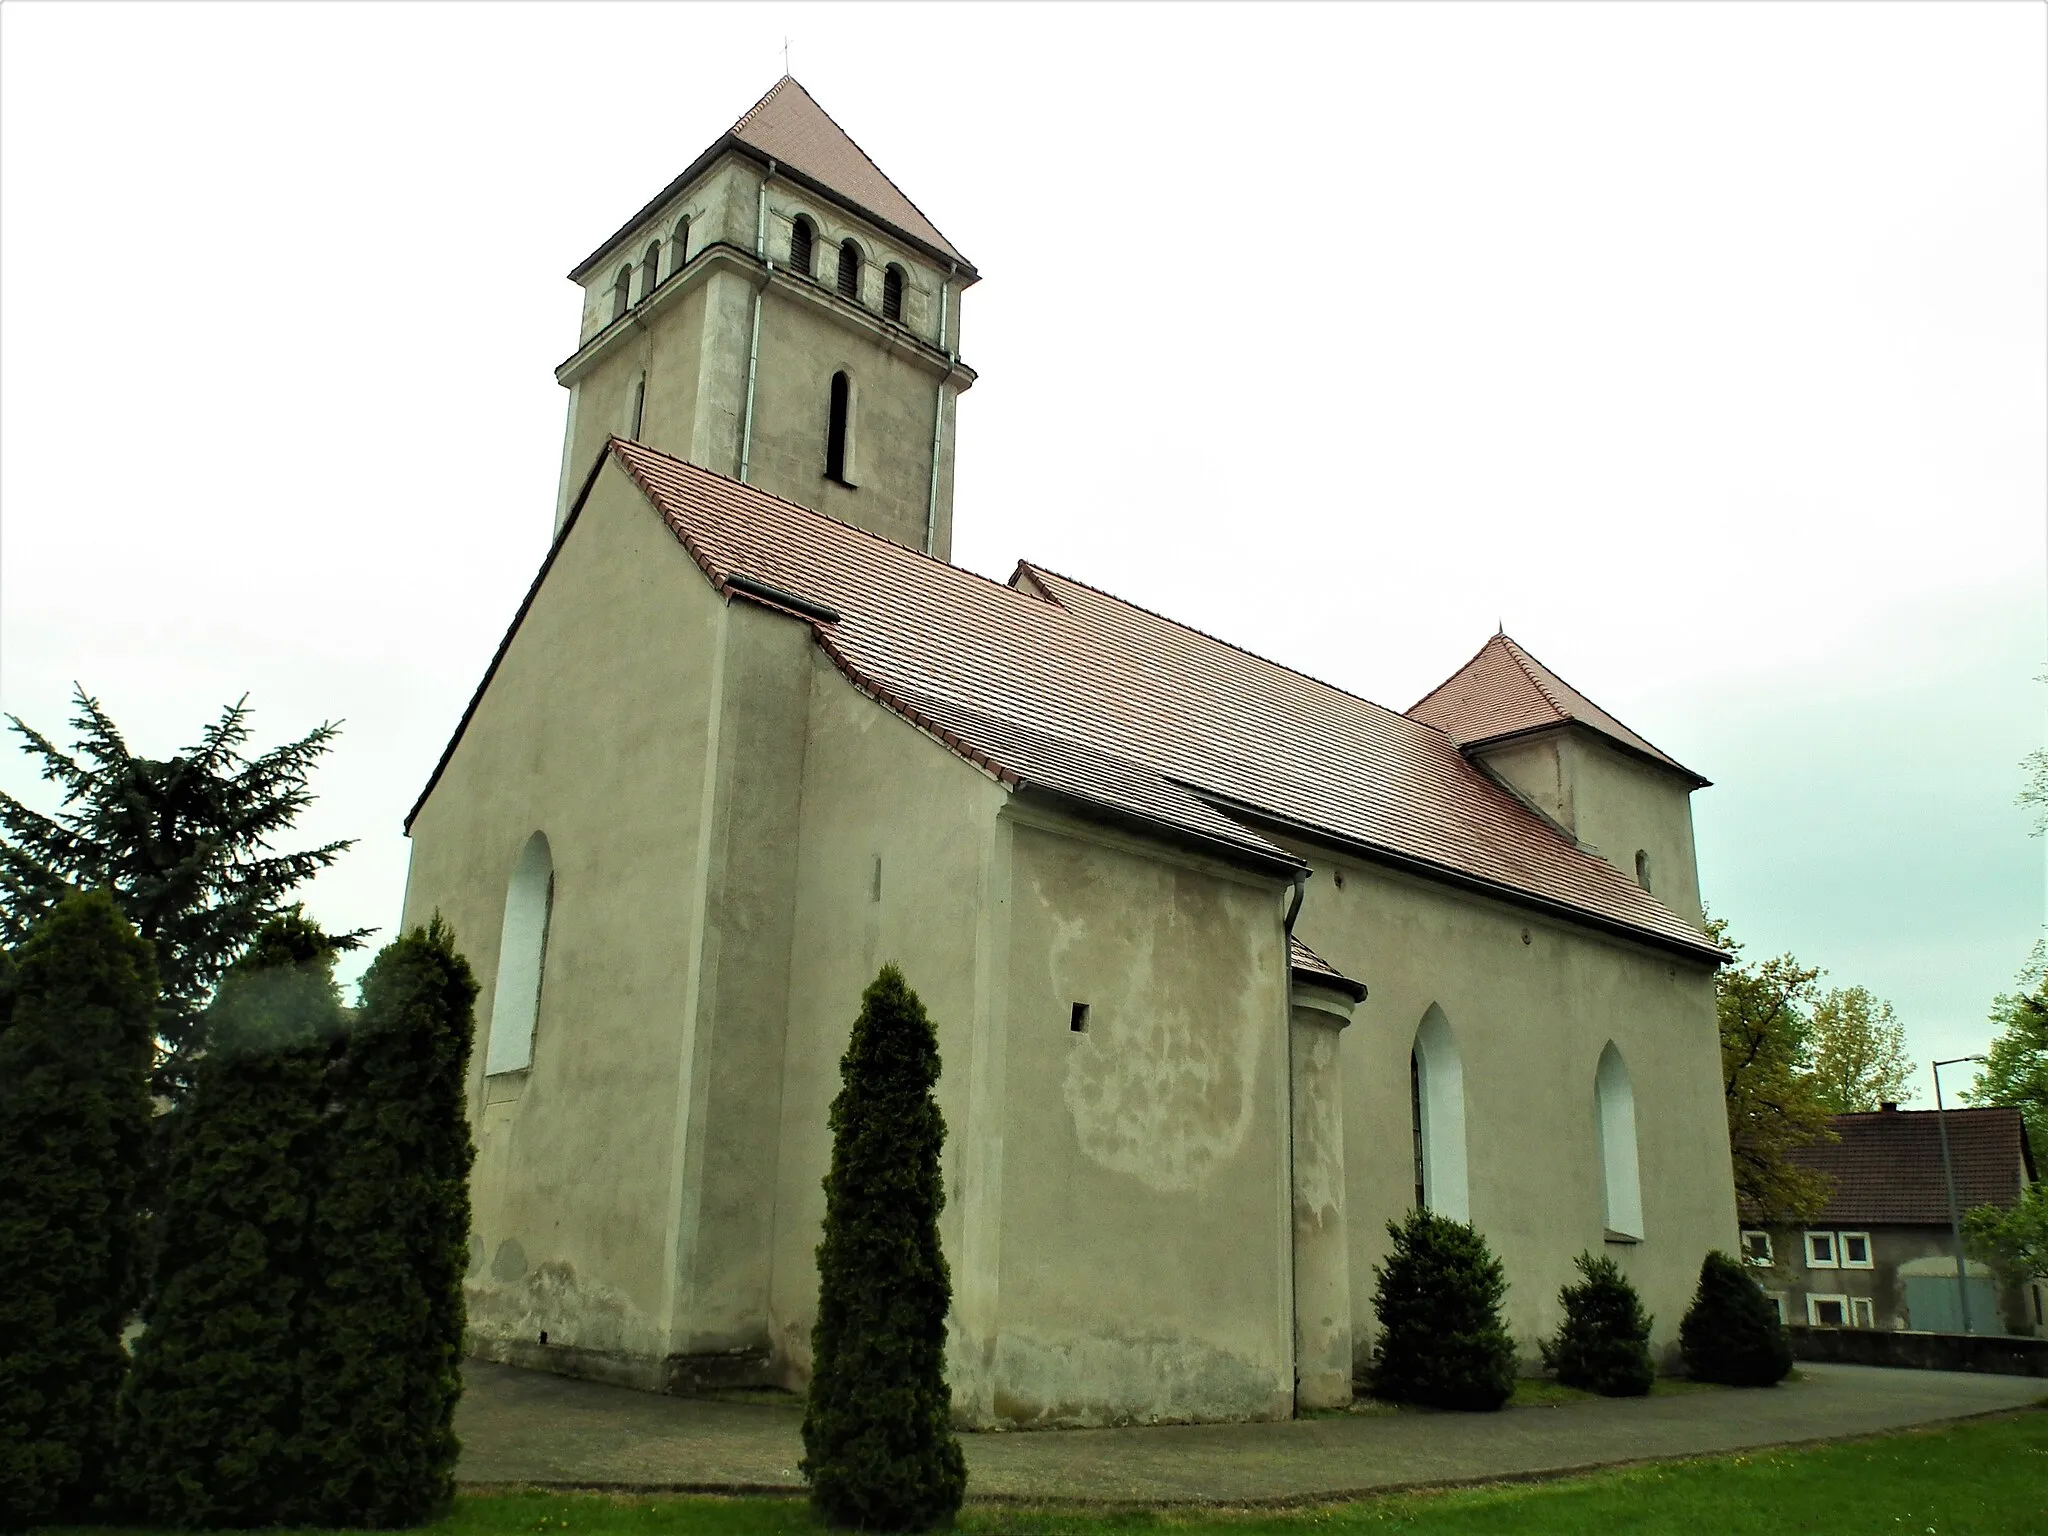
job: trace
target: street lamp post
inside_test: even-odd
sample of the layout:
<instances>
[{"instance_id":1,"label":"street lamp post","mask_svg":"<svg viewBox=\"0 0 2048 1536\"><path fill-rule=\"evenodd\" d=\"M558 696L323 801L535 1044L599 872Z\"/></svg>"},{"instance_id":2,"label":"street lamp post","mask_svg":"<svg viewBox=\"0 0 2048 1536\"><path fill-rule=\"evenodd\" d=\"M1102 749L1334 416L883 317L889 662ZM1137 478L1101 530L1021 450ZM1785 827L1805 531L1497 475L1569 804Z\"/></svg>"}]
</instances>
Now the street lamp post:
<instances>
[{"instance_id":1,"label":"street lamp post","mask_svg":"<svg viewBox=\"0 0 2048 1536\"><path fill-rule=\"evenodd\" d=\"M1979 1055L1933 1061L1932 1065L1937 1104L1937 1118L1947 1198L1951 1219L1956 1268L1956 1279L1961 1325L1964 1335L1973 1332L1968 1300L1965 1253L1960 1223L1960 1211L1954 1178L1939 1073L1941 1066L1972 1062L1982 1063L1985 1058Z\"/></svg>"}]
</instances>

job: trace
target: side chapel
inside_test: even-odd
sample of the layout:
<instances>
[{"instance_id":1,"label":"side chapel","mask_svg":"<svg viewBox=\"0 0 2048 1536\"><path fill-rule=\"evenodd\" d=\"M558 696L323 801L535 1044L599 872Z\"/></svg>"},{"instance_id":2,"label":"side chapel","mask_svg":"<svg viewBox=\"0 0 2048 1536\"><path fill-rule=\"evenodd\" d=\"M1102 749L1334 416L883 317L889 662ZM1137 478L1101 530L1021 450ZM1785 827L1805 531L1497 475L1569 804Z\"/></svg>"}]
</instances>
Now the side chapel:
<instances>
[{"instance_id":1,"label":"side chapel","mask_svg":"<svg viewBox=\"0 0 2048 1536\"><path fill-rule=\"evenodd\" d=\"M946 1123L944 1243L954 1282L948 1370L960 1422L985 1426L1275 1418L1347 1401L1372 1344L1371 1292L1389 1221L1418 1203L1477 1224L1506 1266L1510 1323L1531 1360L1582 1249L1615 1256L1640 1289L1668 1354L1704 1250L1738 1241L1713 1008L1717 948L1702 930L1688 796L1705 783L1498 633L1422 702L1398 714L1029 561L1002 584L950 565L954 402L976 377L959 355L962 298L978 271L791 78L785 78L570 274L585 289L581 341L556 374L570 395L555 541L413 812L405 923L444 913L483 980L470 1106L478 1147L469 1302L474 1348L487 1357L670 1391L719 1382L804 1384L836 1069L865 984L895 960L938 1025Z\"/></svg>"}]
</instances>

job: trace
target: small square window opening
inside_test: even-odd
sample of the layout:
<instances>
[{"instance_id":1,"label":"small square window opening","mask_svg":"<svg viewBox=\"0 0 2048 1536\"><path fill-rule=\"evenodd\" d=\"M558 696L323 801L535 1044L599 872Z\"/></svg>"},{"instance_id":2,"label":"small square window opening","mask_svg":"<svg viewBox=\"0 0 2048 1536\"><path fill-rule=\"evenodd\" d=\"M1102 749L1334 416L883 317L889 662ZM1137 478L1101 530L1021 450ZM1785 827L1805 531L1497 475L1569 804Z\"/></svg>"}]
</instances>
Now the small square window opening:
<instances>
[{"instance_id":1,"label":"small square window opening","mask_svg":"<svg viewBox=\"0 0 2048 1536\"><path fill-rule=\"evenodd\" d=\"M1807 1300L1808 1321L1810 1326L1829 1327L1847 1327L1849 1299L1846 1295L1808 1295Z\"/></svg>"},{"instance_id":2,"label":"small square window opening","mask_svg":"<svg viewBox=\"0 0 2048 1536\"><path fill-rule=\"evenodd\" d=\"M1827 1232L1807 1232L1805 1236L1807 1264L1813 1268L1839 1268L1835 1243L1835 1234Z\"/></svg>"},{"instance_id":3,"label":"small square window opening","mask_svg":"<svg viewBox=\"0 0 2048 1536\"><path fill-rule=\"evenodd\" d=\"M1780 1292L1765 1292L1766 1298L1774 1307L1778 1322L1782 1325L1788 1321L1785 1295Z\"/></svg>"},{"instance_id":4,"label":"small square window opening","mask_svg":"<svg viewBox=\"0 0 2048 1536\"><path fill-rule=\"evenodd\" d=\"M1842 1268L1874 1268L1869 1233L1838 1233L1840 1249L1839 1254Z\"/></svg>"},{"instance_id":5,"label":"small square window opening","mask_svg":"<svg viewBox=\"0 0 2048 1536\"><path fill-rule=\"evenodd\" d=\"M1746 1230L1741 1234L1743 1258L1747 1264L1767 1268L1774 1262L1770 1233L1760 1230Z\"/></svg>"},{"instance_id":6,"label":"small square window opening","mask_svg":"<svg viewBox=\"0 0 2048 1536\"><path fill-rule=\"evenodd\" d=\"M1875 1327L1874 1304L1872 1298L1852 1298L1850 1305L1850 1326L1867 1329Z\"/></svg>"},{"instance_id":7,"label":"small square window opening","mask_svg":"<svg viewBox=\"0 0 2048 1536\"><path fill-rule=\"evenodd\" d=\"M1089 1004L1082 1002L1077 1002L1072 1005L1070 1020L1070 1030L1075 1033L1087 1032L1089 1017Z\"/></svg>"}]
</instances>

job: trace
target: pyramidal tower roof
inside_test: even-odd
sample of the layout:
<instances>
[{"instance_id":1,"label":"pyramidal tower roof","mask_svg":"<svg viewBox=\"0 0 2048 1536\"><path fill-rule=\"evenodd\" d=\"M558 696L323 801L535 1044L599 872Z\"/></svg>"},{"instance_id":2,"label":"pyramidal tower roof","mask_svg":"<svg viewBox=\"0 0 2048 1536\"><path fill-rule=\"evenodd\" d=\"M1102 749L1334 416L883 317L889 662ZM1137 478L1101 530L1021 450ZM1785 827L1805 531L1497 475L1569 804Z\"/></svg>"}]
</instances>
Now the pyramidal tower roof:
<instances>
[{"instance_id":1,"label":"pyramidal tower roof","mask_svg":"<svg viewBox=\"0 0 2048 1536\"><path fill-rule=\"evenodd\" d=\"M654 213L711 165L719 155L735 149L763 163L773 161L778 173L840 203L878 226L904 237L941 261L958 265L961 277L971 282L978 276L973 266L792 76L785 75L686 169L569 274L578 281L628 239Z\"/></svg>"},{"instance_id":2,"label":"pyramidal tower roof","mask_svg":"<svg viewBox=\"0 0 2048 1536\"><path fill-rule=\"evenodd\" d=\"M1408 717L1444 731L1463 748L1574 722L1589 728L1629 752L1666 766L1692 781L1695 787L1704 787L1710 782L1675 760L1577 691L1501 631L1490 638L1475 656L1406 712Z\"/></svg>"}]
</instances>

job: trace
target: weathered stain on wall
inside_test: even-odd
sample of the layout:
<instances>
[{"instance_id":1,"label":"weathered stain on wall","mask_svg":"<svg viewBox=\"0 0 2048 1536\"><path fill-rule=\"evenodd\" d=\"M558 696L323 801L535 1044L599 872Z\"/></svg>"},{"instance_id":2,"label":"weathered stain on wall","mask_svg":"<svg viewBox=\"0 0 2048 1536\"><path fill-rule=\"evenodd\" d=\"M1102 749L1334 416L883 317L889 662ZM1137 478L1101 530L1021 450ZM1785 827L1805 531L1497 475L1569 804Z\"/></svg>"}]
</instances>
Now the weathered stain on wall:
<instances>
[{"instance_id":1,"label":"weathered stain on wall","mask_svg":"<svg viewBox=\"0 0 2048 1536\"><path fill-rule=\"evenodd\" d=\"M1274 1382L1269 1366L1190 1340L1185 1334L1104 1328L1101 1332L1054 1335L1006 1327L996 1348L994 1408L996 1423L1004 1427L1094 1427L1132 1424L1271 1418L1276 1416Z\"/></svg>"}]
</instances>

